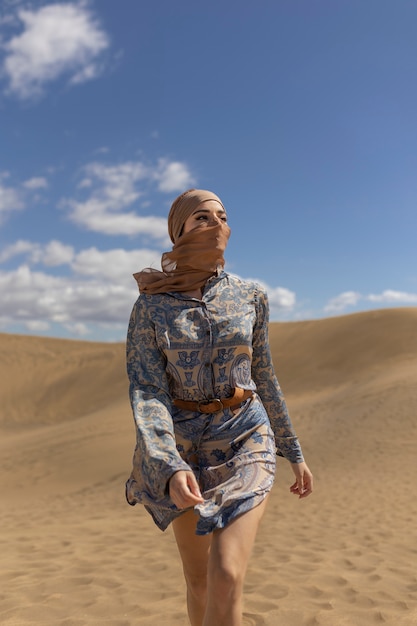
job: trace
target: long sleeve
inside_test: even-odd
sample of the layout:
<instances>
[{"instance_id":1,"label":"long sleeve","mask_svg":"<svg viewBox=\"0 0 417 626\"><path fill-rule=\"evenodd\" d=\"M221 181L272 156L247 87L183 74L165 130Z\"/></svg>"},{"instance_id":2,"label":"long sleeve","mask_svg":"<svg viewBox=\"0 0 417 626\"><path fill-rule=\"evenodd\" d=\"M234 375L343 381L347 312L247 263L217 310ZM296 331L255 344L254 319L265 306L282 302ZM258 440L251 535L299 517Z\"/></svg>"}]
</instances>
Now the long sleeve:
<instances>
[{"instance_id":1,"label":"long sleeve","mask_svg":"<svg viewBox=\"0 0 417 626\"><path fill-rule=\"evenodd\" d=\"M130 383L130 399L136 427L136 446L133 461L133 470L127 485L126 494L129 503L158 504L165 506L172 506L166 489L169 478L178 470L190 470L189 466L181 458L176 448L171 411L171 404L166 373L166 362L163 354L157 346L154 325L152 321L152 308L148 306L147 297L140 296L133 308L129 324L126 349L127 353L127 370Z\"/></svg>"},{"instance_id":2,"label":"long sleeve","mask_svg":"<svg viewBox=\"0 0 417 626\"><path fill-rule=\"evenodd\" d=\"M275 439L278 455L284 457L293 463L298 463L304 460L298 439L292 425L284 397L274 371L268 336L269 308L267 296L264 291L258 290L256 306L257 312L253 335L252 376L257 387L257 391L264 405L270 420Z\"/></svg>"}]
</instances>

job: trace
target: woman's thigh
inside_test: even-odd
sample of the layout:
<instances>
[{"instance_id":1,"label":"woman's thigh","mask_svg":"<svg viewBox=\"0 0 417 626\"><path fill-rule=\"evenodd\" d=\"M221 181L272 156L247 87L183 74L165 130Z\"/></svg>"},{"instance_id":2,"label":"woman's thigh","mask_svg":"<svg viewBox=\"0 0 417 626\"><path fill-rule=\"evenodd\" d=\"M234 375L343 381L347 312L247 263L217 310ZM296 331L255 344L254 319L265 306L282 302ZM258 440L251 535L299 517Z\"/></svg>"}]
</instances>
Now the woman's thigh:
<instances>
[{"instance_id":1,"label":"woman's thigh","mask_svg":"<svg viewBox=\"0 0 417 626\"><path fill-rule=\"evenodd\" d=\"M209 557L212 535L196 535L195 533L198 517L193 510L189 510L173 521L172 524L175 537L178 548L182 561L185 575L192 577L205 577L207 573L207 568Z\"/></svg>"},{"instance_id":2,"label":"woman's thigh","mask_svg":"<svg viewBox=\"0 0 417 626\"><path fill-rule=\"evenodd\" d=\"M243 580L245 575L249 559L256 537L259 525L264 513L267 504L268 496L259 505L237 517L226 526L213 532L209 562L209 574L216 576L217 573L222 571L231 575L237 579Z\"/></svg>"}]
</instances>

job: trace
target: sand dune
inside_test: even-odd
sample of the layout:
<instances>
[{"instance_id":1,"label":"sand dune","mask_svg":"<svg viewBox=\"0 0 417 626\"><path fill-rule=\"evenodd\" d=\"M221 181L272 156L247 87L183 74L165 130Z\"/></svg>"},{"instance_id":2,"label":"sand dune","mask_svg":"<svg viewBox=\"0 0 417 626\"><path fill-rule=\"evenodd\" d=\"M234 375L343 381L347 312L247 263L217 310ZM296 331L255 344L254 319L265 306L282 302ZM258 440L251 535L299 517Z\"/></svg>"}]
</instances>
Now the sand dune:
<instances>
[{"instance_id":1,"label":"sand dune","mask_svg":"<svg viewBox=\"0 0 417 626\"><path fill-rule=\"evenodd\" d=\"M271 324L271 342L277 371L317 484L314 496L302 502L287 493L292 479L287 462L280 460L277 482L257 540L246 583L245 626L363 626L371 624L417 625L417 503L415 482L417 429L417 308L370 312L307 322ZM116 626L186 625L183 578L171 530L160 534L142 508L125 505L123 490L134 446L134 430L127 395L123 345L70 341L0 334L0 522L1 526L0 623L6 626L30 625L95 626L106 624Z\"/></svg>"},{"instance_id":2,"label":"sand dune","mask_svg":"<svg viewBox=\"0 0 417 626\"><path fill-rule=\"evenodd\" d=\"M86 415L95 410L103 408L126 394L126 380L124 364L124 346L120 344L101 344L97 343L11 335L1 335L0 348L0 375L2 382L0 396L1 403L0 414L0 423L8 425L14 424L37 425L49 423L53 424Z\"/></svg>"}]
</instances>

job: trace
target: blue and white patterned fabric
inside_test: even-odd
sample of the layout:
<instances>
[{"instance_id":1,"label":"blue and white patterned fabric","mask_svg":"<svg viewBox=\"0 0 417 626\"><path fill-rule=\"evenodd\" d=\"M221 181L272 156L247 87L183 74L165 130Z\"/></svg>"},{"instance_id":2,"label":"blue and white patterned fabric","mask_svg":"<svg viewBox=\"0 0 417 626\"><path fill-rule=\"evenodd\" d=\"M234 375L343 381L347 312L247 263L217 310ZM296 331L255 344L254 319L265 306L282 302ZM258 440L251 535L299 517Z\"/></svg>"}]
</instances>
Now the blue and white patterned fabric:
<instances>
[{"instance_id":1,"label":"blue and white patterned fabric","mask_svg":"<svg viewBox=\"0 0 417 626\"><path fill-rule=\"evenodd\" d=\"M127 367L130 384L130 396L137 434L132 473L126 484L126 496L130 504L142 503L162 530L181 513L170 500L167 487L169 479L177 470L192 470L198 479L204 500L194 511L199 515L197 534L205 534L222 527L239 514L259 504L272 487L275 470L275 453L294 463L303 461L301 448L291 424L284 398L274 372L268 341L268 302L266 292L256 283L242 280L225 272L207 281L201 300L179 293L140 295L133 308L127 338ZM254 390L255 394L235 410L225 408L212 415L176 408L171 401L176 398L197 401L231 396L235 387Z\"/></svg>"}]
</instances>

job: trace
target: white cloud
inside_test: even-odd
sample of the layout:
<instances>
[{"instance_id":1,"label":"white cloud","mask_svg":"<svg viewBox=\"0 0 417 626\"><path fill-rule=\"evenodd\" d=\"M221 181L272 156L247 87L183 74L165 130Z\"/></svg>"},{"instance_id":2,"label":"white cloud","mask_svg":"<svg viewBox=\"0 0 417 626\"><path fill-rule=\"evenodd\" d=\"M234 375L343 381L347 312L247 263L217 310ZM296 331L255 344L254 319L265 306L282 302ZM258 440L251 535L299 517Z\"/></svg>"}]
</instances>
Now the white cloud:
<instances>
[{"instance_id":1,"label":"white cloud","mask_svg":"<svg viewBox=\"0 0 417 626\"><path fill-rule=\"evenodd\" d=\"M268 288L268 295L271 312L276 312L284 310L292 310L296 303L296 294L288 289L281 287L276 287L274 288Z\"/></svg>"},{"instance_id":2,"label":"white cloud","mask_svg":"<svg viewBox=\"0 0 417 626\"><path fill-rule=\"evenodd\" d=\"M50 267L63 265L70 264L74 257L74 250L72 246L67 245L63 244L59 241L53 240L46 245L43 251L40 261L45 265Z\"/></svg>"},{"instance_id":3,"label":"white cloud","mask_svg":"<svg viewBox=\"0 0 417 626\"><path fill-rule=\"evenodd\" d=\"M324 308L325 313L341 313L351 307L356 307L361 300L367 302L385 304L417 304L417 294L398 291L388 289L379 294L373 294L363 295L357 292L351 291L345 292L331 299Z\"/></svg>"},{"instance_id":4,"label":"white cloud","mask_svg":"<svg viewBox=\"0 0 417 626\"><path fill-rule=\"evenodd\" d=\"M45 84L57 79L63 75L70 75L70 83L74 84L95 78L101 71L97 60L101 54L109 45L109 38L85 5L81 3L53 3L36 10L21 9L17 14L23 29L21 33L13 37L3 45L6 55L3 66L3 71L9 81L9 91L22 99L40 95Z\"/></svg>"},{"instance_id":5,"label":"white cloud","mask_svg":"<svg viewBox=\"0 0 417 626\"><path fill-rule=\"evenodd\" d=\"M30 320L25 323L25 326L29 332L33 332L36 333L40 332L44 332L50 329L50 324L47 322L39 320Z\"/></svg>"},{"instance_id":6,"label":"white cloud","mask_svg":"<svg viewBox=\"0 0 417 626\"><path fill-rule=\"evenodd\" d=\"M73 247L58 241L53 240L44 245L24 240L19 240L13 244L3 249L0 253L0 262L4 262L18 256L24 256L25 264L36 265L42 265L46 267L54 267L66 265L77 275L83 277L95 278L99 280L113 280L116 284L121 282L127 285L132 284L132 274L145 267L154 267L160 270L160 260L162 251L147 249L138 249L128 251L124 249L113 249L105 251L101 251L94 247L83 250L76 254Z\"/></svg>"},{"instance_id":7,"label":"white cloud","mask_svg":"<svg viewBox=\"0 0 417 626\"><path fill-rule=\"evenodd\" d=\"M99 194L106 200L108 208L113 210L117 210L133 203L141 194L135 187L136 183L149 177L149 168L141 162L129 161L118 165L110 166L95 162L88 164L85 168L88 181L94 179L102 184Z\"/></svg>"},{"instance_id":8,"label":"white cloud","mask_svg":"<svg viewBox=\"0 0 417 626\"><path fill-rule=\"evenodd\" d=\"M107 251L100 251L95 248L91 248L82 251L77 255L72 265L74 271L81 276L93 276L99 278L129 285L134 285L134 280L131 274L148 266L160 268L160 263L161 253L154 250L149 250L145 249L129 251L122 249L115 249Z\"/></svg>"},{"instance_id":9,"label":"white cloud","mask_svg":"<svg viewBox=\"0 0 417 626\"><path fill-rule=\"evenodd\" d=\"M40 189L44 189L48 187L48 183L45 177L34 177L30 179L29 179L23 183L23 185L26 189L35 190Z\"/></svg>"},{"instance_id":10,"label":"white cloud","mask_svg":"<svg viewBox=\"0 0 417 626\"><path fill-rule=\"evenodd\" d=\"M117 337L122 335L125 330L132 306L138 294L138 288L132 274L146 266L160 267L160 251L141 249L128 251L121 249L101 251L93 247L75 254L72 247L57 241L52 241L45 245L21 240L10 246L3 253L3 260L19 254L26 254L27 258L18 268L8 271L0 271L0 324L6 330L16 323L22 325L30 332L45 332L55 325L59 325L74 335L82 336L98 327L105 328ZM34 263L51 266L65 263L68 267L68 276L54 276L45 271L36 271L30 266Z\"/></svg>"},{"instance_id":11,"label":"white cloud","mask_svg":"<svg viewBox=\"0 0 417 626\"><path fill-rule=\"evenodd\" d=\"M80 189L88 188L92 187L93 183L92 179L89 178L85 178L81 180L77 187Z\"/></svg>"},{"instance_id":12,"label":"white cloud","mask_svg":"<svg viewBox=\"0 0 417 626\"><path fill-rule=\"evenodd\" d=\"M16 242L6 247L0 251L0 262L4 262L10 259L23 254L29 254L33 253L34 249L38 249L38 244L34 244L31 242L24 240L19 240Z\"/></svg>"},{"instance_id":13,"label":"white cloud","mask_svg":"<svg viewBox=\"0 0 417 626\"><path fill-rule=\"evenodd\" d=\"M92 80L99 76L102 72L102 68L95 64L91 64L84 67L73 76L70 80L70 85L75 85L80 84L89 80Z\"/></svg>"},{"instance_id":14,"label":"white cloud","mask_svg":"<svg viewBox=\"0 0 417 626\"><path fill-rule=\"evenodd\" d=\"M360 293L352 291L347 291L349 292L344 292L337 296L329 300L325 307L324 306L324 311L330 313L338 313L343 311L347 308L352 306L356 306L359 301L362 297Z\"/></svg>"},{"instance_id":15,"label":"white cloud","mask_svg":"<svg viewBox=\"0 0 417 626\"><path fill-rule=\"evenodd\" d=\"M74 324L65 324L65 327L70 333L79 337L82 337L88 335L91 331L87 325L83 323L78 323Z\"/></svg>"},{"instance_id":16,"label":"white cloud","mask_svg":"<svg viewBox=\"0 0 417 626\"><path fill-rule=\"evenodd\" d=\"M281 315L292 311L296 304L296 294L287 288L281 287L272 287L268 285L260 279L249 278L244 280L253 281L261 285L267 291L270 313L270 317L273 318L280 317Z\"/></svg>"},{"instance_id":17,"label":"white cloud","mask_svg":"<svg viewBox=\"0 0 417 626\"><path fill-rule=\"evenodd\" d=\"M180 162L169 162L164 159L160 159L158 169L155 173L155 177L158 182L159 190L165 193L178 192L184 191L195 183L195 182L185 164Z\"/></svg>"},{"instance_id":18,"label":"white cloud","mask_svg":"<svg viewBox=\"0 0 417 626\"><path fill-rule=\"evenodd\" d=\"M84 176L77 189L88 191L89 197L84 201L66 199L61 203L63 207L70 209L69 217L74 222L92 231L110 235L143 235L168 242L166 218L149 215L142 216L133 211L125 210L139 200L146 205L147 201L142 201L149 186L156 183L159 190L163 192L184 190L193 180L188 167L183 163L161 160L153 167L140 161L129 161L115 165L107 165L97 162L89 163L83 170Z\"/></svg>"},{"instance_id":19,"label":"white cloud","mask_svg":"<svg viewBox=\"0 0 417 626\"><path fill-rule=\"evenodd\" d=\"M0 291L2 295L0 306L0 317L4 328L17 323L24 324L28 328L36 329L36 324L57 324L73 328L80 324L84 326L102 324L118 325L127 323L132 305L138 294L134 279L130 276L121 284L108 279L105 275L87 280L75 277L59 277L31 270L28 265L23 265L12 271L0 273Z\"/></svg>"},{"instance_id":20,"label":"white cloud","mask_svg":"<svg viewBox=\"0 0 417 626\"><path fill-rule=\"evenodd\" d=\"M7 214L17 210L20 210L24 208L24 204L22 199L18 191L12 187L9 187L2 183L2 178L3 180L8 176L4 173L0 177L0 223Z\"/></svg>"},{"instance_id":21,"label":"white cloud","mask_svg":"<svg viewBox=\"0 0 417 626\"><path fill-rule=\"evenodd\" d=\"M115 340L123 337L133 303L138 295L138 289L132 274L146 266L160 267L160 252L152 249L125 250L121 248L102 251L94 247L75 252L72 246L53 240L43 245L24 240L20 240L2 250L0 261L6 261L18 256L25 256L19 268L7 271L0 271L0 324L7 332L18 324L29 332L47 332L57 326L67 330L73 337L103 332ZM353 291L345 292L330 300L326 307L327 313L342 313L346 308L355 306L361 301L377 303L417 304L417 294L388 290L365 296ZM293 319L299 317L296 310L296 294L287 288L270 286L256 279L267 291L270 305L271 319ZM46 268L65 265L66 276L51 275ZM33 264L43 266L42 271L34 271Z\"/></svg>"},{"instance_id":22,"label":"white cloud","mask_svg":"<svg viewBox=\"0 0 417 626\"><path fill-rule=\"evenodd\" d=\"M410 293L397 291L393 290L386 290L379 294L370 294L366 299L372 302L387 303L404 303L413 304L417 303L417 294Z\"/></svg>"},{"instance_id":23,"label":"white cloud","mask_svg":"<svg viewBox=\"0 0 417 626\"><path fill-rule=\"evenodd\" d=\"M139 292L132 273L149 266L160 269L160 251L149 249L124 250L116 249L101 251L94 247L75 253L71 247L55 240L43 245L20 240L5 250L3 256L9 258L18 254L27 254L28 260L17 269L0 272L0 292L4 295L0 302L0 318L4 327L17 323L23 324L30 332L45 331L57 324L74 334L81 336L98 326L112 329L119 337L123 335L133 303ZM290 312L295 304L295 294L289 290L281 287L272 288L265 285L269 295L271 315ZM34 271L28 263L36 263L46 265L64 263L68 265L69 276L53 276L45 271Z\"/></svg>"},{"instance_id":24,"label":"white cloud","mask_svg":"<svg viewBox=\"0 0 417 626\"><path fill-rule=\"evenodd\" d=\"M70 264L74 257L74 249L70 246L61 243L61 242L54 240L43 246L41 244L35 243L25 240L19 240L14 243L4 248L0 253L0 262L5 262L17 256L24 255L27 260L33 264L42 264L49 267Z\"/></svg>"},{"instance_id":25,"label":"white cloud","mask_svg":"<svg viewBox=\"0 0 417 626\"><path fill-rule=\"evenodd\" d=\"M144 235L148 235L155 238L166 239L166 220L158 217L141 217L132 212L120 214L116 214L106 211L106 207L101 203L94 199L84 203L72 203L73 211L71 217L73 221L88 228L89 230L109 235L126 235L128 236L137 234Z\"/></svg>"}]
</instances>

